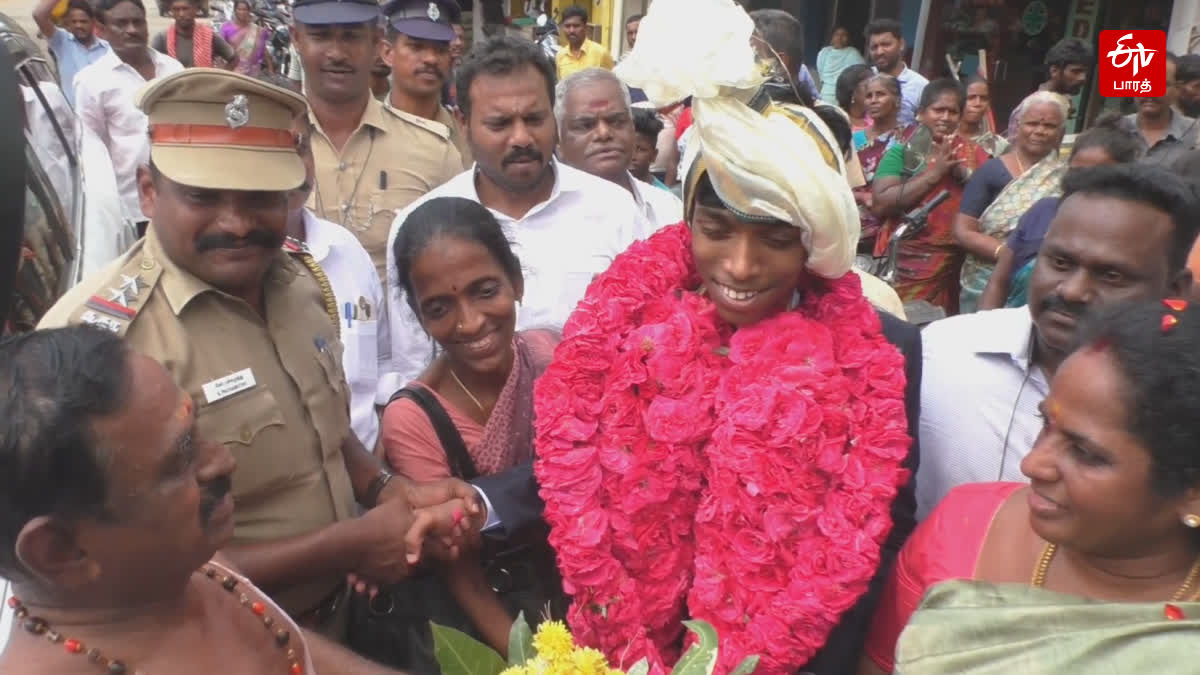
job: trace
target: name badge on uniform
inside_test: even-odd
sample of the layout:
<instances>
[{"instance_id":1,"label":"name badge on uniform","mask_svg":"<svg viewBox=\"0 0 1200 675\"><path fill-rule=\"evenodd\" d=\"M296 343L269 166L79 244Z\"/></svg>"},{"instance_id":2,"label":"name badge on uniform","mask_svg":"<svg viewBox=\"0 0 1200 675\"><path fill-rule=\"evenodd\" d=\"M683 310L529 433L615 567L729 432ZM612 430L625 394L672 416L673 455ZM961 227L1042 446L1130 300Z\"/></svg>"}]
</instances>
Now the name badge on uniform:
<instances>
[{"instance_id":1,"label":"name badge on uniform","mask_svg":"<svg viewBox=\"0 0 1200 675\"><path fill-rule=\"evenodd\" d=\"M251 369L247 368L217 379L203 385L202 390L209 405L235 394L252 388L257 384Z\"/></svg>"}]
</instances>

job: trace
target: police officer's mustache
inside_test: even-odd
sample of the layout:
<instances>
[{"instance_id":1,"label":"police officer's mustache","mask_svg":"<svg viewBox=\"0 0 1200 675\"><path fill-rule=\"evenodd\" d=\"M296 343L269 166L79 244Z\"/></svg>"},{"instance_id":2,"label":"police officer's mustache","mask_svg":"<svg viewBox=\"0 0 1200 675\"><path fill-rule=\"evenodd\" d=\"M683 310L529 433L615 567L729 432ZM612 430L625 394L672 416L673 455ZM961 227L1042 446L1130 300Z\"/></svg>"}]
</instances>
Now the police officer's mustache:
<instances>
[{"instance_id":1,"label":"police officer's mustache","mask_svg":"<svg viewBox=\"0 0 1200 675\"><path fill-rule=\"evenodd\" d=\"M238 249L250 246L257 246L270 249L277 248L282 244L283 238L281 234L276 234L260 229L250 230L244 237L238 237L228 234L216 234L201 236L196 242L196 251L201 253L212 250L223 249Z\"/></svg>"}]
</instances>

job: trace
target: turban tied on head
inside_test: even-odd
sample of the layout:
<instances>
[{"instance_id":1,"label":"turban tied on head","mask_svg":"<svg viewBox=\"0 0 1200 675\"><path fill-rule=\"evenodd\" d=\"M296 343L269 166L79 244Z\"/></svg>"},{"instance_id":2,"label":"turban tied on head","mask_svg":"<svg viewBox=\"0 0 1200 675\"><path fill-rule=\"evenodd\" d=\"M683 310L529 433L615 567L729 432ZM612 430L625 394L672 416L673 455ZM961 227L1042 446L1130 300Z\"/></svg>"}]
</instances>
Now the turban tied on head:
<instances>
[{"instance_id":1,"label":"turban tied on head","mask_svg":"<svg viewBox=\"0 0 1200 675\"><path fill-rule=\"evenodd\" d=\"M685 177L684 190L685 218L691 219L699 185L706 176L722 204L741 219L751 221L782 221L801 229L810 272L825 278L839 278L851 269L860 232L859 213L845 176L844 162L828 127L808 109L770 103L761 90L765 77L750 41L755 29L751 18L732 0L657 0L653 10L641 22L636 47L615 71L628 85L641 88L658 108L693 96L694 132L681 163L680 175ZM679 34L689 34L689 50L678 49Z\"/></svg>"}]
</instances>

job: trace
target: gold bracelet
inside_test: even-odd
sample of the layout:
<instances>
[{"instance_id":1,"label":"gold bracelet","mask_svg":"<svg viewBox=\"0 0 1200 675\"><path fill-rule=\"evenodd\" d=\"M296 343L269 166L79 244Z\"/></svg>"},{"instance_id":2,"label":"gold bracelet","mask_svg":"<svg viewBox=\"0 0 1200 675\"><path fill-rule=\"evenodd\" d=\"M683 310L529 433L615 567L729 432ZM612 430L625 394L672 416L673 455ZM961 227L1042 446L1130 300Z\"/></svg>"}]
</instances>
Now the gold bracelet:
<instances>
[{"instance_id":1,"label":"gold bracelet","mask_svg":"<svg viewBox=\"0 0 1200 675\"><path fill-rule=\"evenodd\" d=\"M1005 247L1005 243L1001 242L996 248L992 257L998 260L1000 251Z\"/></svg>"}]
</instances>

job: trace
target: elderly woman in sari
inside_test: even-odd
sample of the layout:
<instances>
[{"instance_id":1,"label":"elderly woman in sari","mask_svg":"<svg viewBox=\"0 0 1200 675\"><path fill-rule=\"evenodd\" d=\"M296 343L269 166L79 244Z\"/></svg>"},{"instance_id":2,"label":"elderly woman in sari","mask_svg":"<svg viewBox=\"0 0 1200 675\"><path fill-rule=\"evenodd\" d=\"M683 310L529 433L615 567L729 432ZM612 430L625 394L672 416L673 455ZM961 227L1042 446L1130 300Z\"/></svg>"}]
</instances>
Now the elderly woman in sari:
<instances>
[{"instance_id":1,"label":"elderly woman in sari","mask_svg":"<svg viewBox=\"0 0 1200 675\"><path fill-rule=\"evenodd\" d=\"M962 250L953 236L952 220L958 212L966 179L990 158L982 148L957 134L964 98L960 85L953 79L939 79L928 84L923 91L913 129L903 132L911 138L907 143L891 146L877 167L873 187L873 211L877 216L890 218L879 232L874 252L876 256L886 255L891 234L899 223L897 216L929 201L944 190L950 192L950 198L932 211L924 228L914 236L900 243L894 287L904 302L924 300L945 310L948 316L958 312Z\"/></svg>"},{"instance_id":2,"label":"elderly woman in sari","mask_svg":"<svg viewBox=\"0 0 1200 675\"><path fill-rule=\"evenodd\" d=\"M235 71L250 76L255 76L264 71L269 75L274 75L274 65L266 47L269 36L268 30L254 22L250 0L235 0L233 20L221 26L221 36L234 48L236 55Z\"/></svg>"},{"instance_id":3,"label":"elderly woman in sari","mask_svg":"<svg viewBox=\"0 0 1200 675\"><path fill-rule=\"evenodd\" d=\"M440 347L430 367L389 401L381 421L381 441L386 460L395 472L415 480L454 476L467 480L504 471L533 457L533 384L548 364L560 336L551 330L515 331L517 306L525 288L520 264L494 215L476 201L450 197L431 200L411 213L394 242L395 278L422 326ZM478 557L466 556L441 574L463 617L451 607L453 619L431 614L439 623L461 623L463 618L488 644L505 654L514 613L493 590ZM552 561L544 536L527 548L526 560L516 562L542 576L538 588L513 589L530 597L543 596L524 612L531 621L540 616L540 605L558 599L560 590ZM513 575L527 582L531 574ZM420 672L416 664L404 664Z\"/></svg>"},{"instance_id":4,"label":"elderly woman in sari","mask_svg":"<svg viewBox=\"0 0 1200 675\"><path fill-rule=\"evenodd\" d=\"M906 675L1041 673L1195 673L1194 652L1200 620L1200 430L1195 417L1200 404L1200 306L1181 299L1114 306L1082 327L1077 349L1060 366L1040 407L1044 428L1020 467L1032 483L973 483L953 489L908 541L887 584L869 636L859 675L893 672ZM1182 209L1199 219L1194 198Z\"/></svg>"},{"instance_id":5,"label":"elderly woman in sari","mask_svg":"<svg viewBox=\"0 0 1200 675\"><path fill-rule=\"evenodd\" d=\"M853 134L853 143L867 184L854 190L856 201L859 205L861 227L860 252L871 253L882 222L881 218L875 214L871 184L874 179L876 170L885 153L895 144L907 141L911 128L902 128L898 120L902 100L900 84L896 78L886 74L877 74L870 77L865 84L866 109L871 118L871 125Z\"/></svg>"},{"instance_id":6,"label":"elderly woman in sari","mask_svg":"<svg viewBox=\"0 0 1200 675\"><path fill-rule=\"evenodd\" d=\"M959 133L964 137L973 141L994 157L1001 155L1008 149L1009 145L1002 135L994 133L990 101L990 83L977 75L968 79L966 89L966 100L960 124Z\"/></svg>"},{"instance_id":7,"label":"elderly woman in sari","mask_svg":"<svg viewBox=\"0 0 1200 675\"><path fill-rule=\"evenodd\" d=\"M959 212L953 223L954 236L967 253L961 276L960 312L974 312L1007 237L1016 227L1021 217L1037 200L1060 193L1060 180L1067 167L1058 154L1070 106L1062 95L1040 90L1024 100L1014 148L1004 155L992 159L975 172L965 188Z\"/></svg>"},{"instance_id":8,"label":"elderly woman in sari","mask_svg":"<svg viewBox=\"0 0 1200 675\"><path fill-rule=\"evenodd\" d=\"M1027 303L1028 285L1038 252L1061 201L1057 194L1040 200L1021 216L1017 227L1008 237L978 304L980 310L1022 306ZM1068 161L1069 169L1135 162L1141 157L1142 147L1134 132L1122 127L1118 113L1102 117L1089 129L1078 136L1072 146Z\"/></svg>"}]
</instances>

